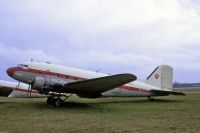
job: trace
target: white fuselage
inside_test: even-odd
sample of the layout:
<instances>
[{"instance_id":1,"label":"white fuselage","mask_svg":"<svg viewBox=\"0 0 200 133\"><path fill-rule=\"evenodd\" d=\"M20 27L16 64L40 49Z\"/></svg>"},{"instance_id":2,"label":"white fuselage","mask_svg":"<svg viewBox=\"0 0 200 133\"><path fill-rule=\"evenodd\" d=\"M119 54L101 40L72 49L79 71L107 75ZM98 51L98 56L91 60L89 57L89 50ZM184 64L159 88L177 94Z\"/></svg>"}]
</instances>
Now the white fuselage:
<instances>
[{"instance_id":1,"label":"white fuselage","mask_svg":"<svg viewBox=\"0 0 200 133\"><path fill-rule=\"evenodd\" d=\"M53 76L64 79L70 82L80 81L80 80L96 78L101 77L108 76L108 74L104 74L96 72L92 72L90 71L77 69L58 65L40 62L27 62L22 65L23 66L18 67L13 76L13 78L17 80L25 83L29 83L30 80L34 79L35 76L42 75L46 75ZM103 97L114 97L116 96L121 97L146 96L154 96L154 94L149 90L161 90L161 88L148 84L144 81L142 81L136 80L138 81L131 82L122 86L108 91L103 93L102 94Z\"/></svg>"}]
</instances>

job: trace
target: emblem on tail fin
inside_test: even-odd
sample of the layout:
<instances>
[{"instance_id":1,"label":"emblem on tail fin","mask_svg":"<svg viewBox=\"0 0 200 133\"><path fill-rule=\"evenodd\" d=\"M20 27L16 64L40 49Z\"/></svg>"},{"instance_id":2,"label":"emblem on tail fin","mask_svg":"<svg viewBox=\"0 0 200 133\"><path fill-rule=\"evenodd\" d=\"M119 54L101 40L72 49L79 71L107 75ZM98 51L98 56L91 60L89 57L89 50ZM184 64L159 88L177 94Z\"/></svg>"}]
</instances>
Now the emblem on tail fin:
<instances>
[{"instance_id":1,"label":"emblem on tail fin","mask_svg":"<svg viewBox=\"0 0 200 133\"><path fill-rule=\"evenodd\" d=\"M159 78L159 74L155 74L155 78L158 79Z\"/></svg>"}]
</instances>

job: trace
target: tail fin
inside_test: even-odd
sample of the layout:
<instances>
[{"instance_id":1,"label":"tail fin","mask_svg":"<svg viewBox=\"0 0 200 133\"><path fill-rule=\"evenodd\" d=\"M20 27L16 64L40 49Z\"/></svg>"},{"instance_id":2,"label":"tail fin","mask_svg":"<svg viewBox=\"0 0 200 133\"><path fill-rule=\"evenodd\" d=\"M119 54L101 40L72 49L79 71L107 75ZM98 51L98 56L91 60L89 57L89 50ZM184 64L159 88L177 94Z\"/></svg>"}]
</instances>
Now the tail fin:
<instances>
[{"instance_id":1,"label":"tail fin","mask_svg":"<svg viewBox=\"0 0 200 133\"><path fill-rule=\"evenodd\" d=\"M172 92L173 84L172 86L173 78L173 68L171 66L165 65L160 65L162 66L158 66L148 77L146 81L146 83L159 87L163 90L171 90Z\"/></svg>"}]
</instances>

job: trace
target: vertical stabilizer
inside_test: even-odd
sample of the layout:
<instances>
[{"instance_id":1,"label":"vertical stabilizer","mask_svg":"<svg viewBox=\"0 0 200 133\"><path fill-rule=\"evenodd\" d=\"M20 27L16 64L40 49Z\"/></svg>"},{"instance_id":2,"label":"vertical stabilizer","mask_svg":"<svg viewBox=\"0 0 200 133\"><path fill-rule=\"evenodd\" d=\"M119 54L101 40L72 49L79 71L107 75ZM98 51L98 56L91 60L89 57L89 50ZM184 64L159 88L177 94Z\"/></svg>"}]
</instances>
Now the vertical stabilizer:
<instances>
[{"instance_id":1,"label":"vertical stabilizer","mask_svg":"<svg viewBox=\"0 0 200 133\"><path fill-rule=\"evenodd\" d=\"M148 77L146 81L149 84L159 87L163 90L172 90L173 86L172 87L173 77L173 68L171 66L165 65L160 65L162 66L158 66Z\"/></svg>"}]
</instances>

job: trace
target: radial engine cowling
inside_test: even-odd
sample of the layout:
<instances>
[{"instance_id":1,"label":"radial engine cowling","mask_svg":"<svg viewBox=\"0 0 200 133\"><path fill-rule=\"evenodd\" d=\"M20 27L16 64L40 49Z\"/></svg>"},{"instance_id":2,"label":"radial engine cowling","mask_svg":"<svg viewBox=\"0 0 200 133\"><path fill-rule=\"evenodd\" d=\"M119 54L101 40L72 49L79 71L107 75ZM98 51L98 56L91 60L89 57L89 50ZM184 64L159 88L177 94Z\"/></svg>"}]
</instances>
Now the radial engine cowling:
<instances>
[{"instance_id":1,"label":"radial engine cowling","mask_svg":"<svg viewBox=\"0 0 200 133\"><path fill-rule=\"evenodd\" d=\"M66 83L67 85L67 81L63 80L64 79L48 76L37 76L36 78L35 76L34 84L33 82L32 88L39 91L41 93L46 93L44 92L48 93L50 91L55 91L55 89L58 93L60 90Z\"/></svg>"}]
</instances>

